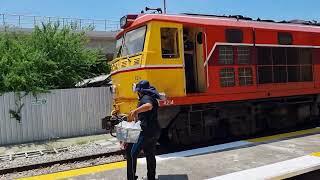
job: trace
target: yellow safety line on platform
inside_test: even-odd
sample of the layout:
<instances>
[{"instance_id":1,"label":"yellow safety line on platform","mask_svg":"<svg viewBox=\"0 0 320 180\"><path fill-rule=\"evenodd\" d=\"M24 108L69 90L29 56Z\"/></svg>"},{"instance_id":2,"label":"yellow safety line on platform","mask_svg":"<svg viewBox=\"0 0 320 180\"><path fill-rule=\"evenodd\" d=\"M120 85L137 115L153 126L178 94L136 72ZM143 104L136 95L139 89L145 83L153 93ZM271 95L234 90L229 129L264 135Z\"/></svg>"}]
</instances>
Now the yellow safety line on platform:
<instances>
[{"instance_id":1,"label":"yellow safety line on platform","mask_svg":"<svg viewBox=\"0 0 320 180\"><path fill-rule=\"evenodd\" d=\"M320 157L320 152L316 152L314 153L313 153L310 155Z\"/></svg>"},{"instance_id":2,"label":"yellow safety line on platform","mask_svg":"<svg viewBox=\"0 0 320 180\"><path fill-rule=\"evenodd\" d=\"M287 133L275 135L269 136L259 138L249 139L245 141L247 141L255 143L270 141L281 139L292 137L299 136L307 134L318 133L320 132L320 128L313 128L311 129L310 129L298 131Z\"/></svg>"},{"instance_id":3,"label":"yellow safety line on platform","mask_svg":"<svg viewBox=\"0 0 320 180\"><path fill-rule=\"evenodd\" d=\"M123 161L119 162L107 164L95 166L84 168L77 169L66 171L49 174L36 176L24 178L19 179L21 180L51 180L60 179L77 176L89 174L94 173L111 170L116 169L118 169L126 167L126 161Z\"/></svg>"}]
</instances>

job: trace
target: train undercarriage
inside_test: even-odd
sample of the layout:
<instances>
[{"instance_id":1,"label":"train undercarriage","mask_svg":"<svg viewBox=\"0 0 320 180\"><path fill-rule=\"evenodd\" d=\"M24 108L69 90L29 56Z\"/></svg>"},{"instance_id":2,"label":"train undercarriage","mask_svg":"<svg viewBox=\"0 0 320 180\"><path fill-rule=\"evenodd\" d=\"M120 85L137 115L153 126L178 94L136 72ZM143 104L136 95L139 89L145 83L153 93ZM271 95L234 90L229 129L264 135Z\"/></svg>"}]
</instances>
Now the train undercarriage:
<instances>
[{"instance_id":1,"label":"train undercarriage","mask_svg":"<svg viewBox=\"0 0 320 180\"><path fill-rule=\"evenodd\" d=\"M305 95L307 96L284 97L271 99L253 100L234 102L229 102L181 106L163 108L159 112L159 121L162 127L164 127L160 142L164 144L177 145L189 145L203 143L215 140L223 140L233 138L250 137L261 134L268 134L306 127L316 126L319 122L320 95Z\"/></svg>"}]
</instances>

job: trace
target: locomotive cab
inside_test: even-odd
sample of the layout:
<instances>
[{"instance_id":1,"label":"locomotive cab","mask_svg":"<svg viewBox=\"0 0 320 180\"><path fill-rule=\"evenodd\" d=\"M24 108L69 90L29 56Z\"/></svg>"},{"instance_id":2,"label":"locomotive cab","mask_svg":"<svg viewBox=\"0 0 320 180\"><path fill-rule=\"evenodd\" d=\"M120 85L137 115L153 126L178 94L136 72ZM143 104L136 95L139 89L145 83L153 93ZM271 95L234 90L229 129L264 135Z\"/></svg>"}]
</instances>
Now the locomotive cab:
<instances>
[{"instance_id":1,"label":"locomotive cab","mask_svg":"<svg viewBox=\"0 0 320 180\"><path fill-rule=\"evenodd\" d=\"M127 113L131 110L136 107L137 97L132 88L139 80L147 80L158 89L158 91L163 93L167 96L185 96L185 80L183 66L183 45L181 40L182 38L182 26L174 23L148 22L148 23L122 33L117 37L115 59L111 62L112 78L114 89L114 97L116 109L121 113Z\"/></svg>"},{"instance_id":2,"label":"locomotive cab","mask_svg":"<svg viewBox=\"0 0 320 180\"><path fill-rule=\"evenodd\" d=\"M126 114L131 110L136 107L137 99L136 95L131 88L140 80L148 80L152 85L156 87L158 91L164 94L168 97L183 97L190 93L204 92L205 88L205 78L203 68L203 60L202 33L200 29L188 27L187 28L180 24L168 22L151 21L123 32L118 35L116 43L116 49L113 61L110 62L111 66L113 86L114 86L114 102L115 108L118 112ZM170 100L164 103L170 104Z\"/></svg>"}]
</instances>

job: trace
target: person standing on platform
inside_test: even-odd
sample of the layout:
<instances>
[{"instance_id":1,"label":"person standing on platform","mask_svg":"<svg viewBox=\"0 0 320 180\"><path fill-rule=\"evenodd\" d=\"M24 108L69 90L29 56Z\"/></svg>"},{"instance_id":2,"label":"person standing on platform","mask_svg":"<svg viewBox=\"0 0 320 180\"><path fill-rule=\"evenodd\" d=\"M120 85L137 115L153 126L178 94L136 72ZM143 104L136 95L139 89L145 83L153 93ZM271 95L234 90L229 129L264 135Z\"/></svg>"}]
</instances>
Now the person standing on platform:
<instances>
[{"instance_id":1,"label":"person standing on platform","mask_svg":"<svg viewBox=\"0 0 320 180\"><path fill-rule=\"evenodd\" d=\"M156 145L157 141L160 136L161 129L158 120L158 109L159 105L157 99L160 99L160 95L154 87L150 86L149 81L143 80L136 85L135 90L138 94L139 98L138 107L130 112L129 116L129 120L141 121L141 128L142 130L138 139L137 143L131 143L127 144L126 150L127 162L127 180L135 180L138 178L136 175L137 158L142 148L146 156L147 166L147 180L155 180L156 172L156 161L155 157L156 149Z\"/></svg>"}]
</instances>

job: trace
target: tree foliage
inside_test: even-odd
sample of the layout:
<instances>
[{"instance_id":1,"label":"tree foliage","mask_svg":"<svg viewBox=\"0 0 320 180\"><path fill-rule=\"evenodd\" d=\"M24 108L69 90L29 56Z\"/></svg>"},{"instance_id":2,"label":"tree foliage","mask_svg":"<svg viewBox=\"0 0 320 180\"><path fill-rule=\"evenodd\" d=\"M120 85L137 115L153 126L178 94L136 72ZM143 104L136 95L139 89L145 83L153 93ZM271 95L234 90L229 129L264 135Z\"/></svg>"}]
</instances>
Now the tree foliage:
<instances>
[{"instance_id":1,"label":"tree foliage","mask_svg":"<svg viewBox=\"0 0 320 180\"><path fill-rule=\"evenodd\" d=\"M99 74L108 73L108 68L106 62L99 61L99 50L87 49L86 45L88 41L84 31L74 31L69 27L61 27L57 24L43 24L41 27L37 26L31 34L27 34L12 32L7 29L0 34L0 93L11 91L17 92L22 91L35 93L42 92L50 89L65 88L72 88L75 84L83 79L93 77Z\"/></svg>"}]
</instances>

